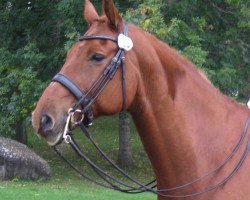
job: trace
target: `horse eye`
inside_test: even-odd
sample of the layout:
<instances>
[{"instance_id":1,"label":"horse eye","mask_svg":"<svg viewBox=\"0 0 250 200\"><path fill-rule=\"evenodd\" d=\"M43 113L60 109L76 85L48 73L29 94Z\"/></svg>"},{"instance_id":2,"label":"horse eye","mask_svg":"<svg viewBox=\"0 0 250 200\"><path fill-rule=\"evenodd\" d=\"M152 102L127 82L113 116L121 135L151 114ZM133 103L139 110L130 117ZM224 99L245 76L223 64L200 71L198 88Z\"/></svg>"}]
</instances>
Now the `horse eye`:
<instances>
[{"instance_id":1,"label":"horse eye","mask_svg":"<svg viewBox=\"0 0 250 200\"><path fill-rule=\"evenodd\" d=\"M97 54L94 54L91 58L91 60L96 62L100 62L106 57L104 55L96 53Z\"/></svg>"}]
</instances>

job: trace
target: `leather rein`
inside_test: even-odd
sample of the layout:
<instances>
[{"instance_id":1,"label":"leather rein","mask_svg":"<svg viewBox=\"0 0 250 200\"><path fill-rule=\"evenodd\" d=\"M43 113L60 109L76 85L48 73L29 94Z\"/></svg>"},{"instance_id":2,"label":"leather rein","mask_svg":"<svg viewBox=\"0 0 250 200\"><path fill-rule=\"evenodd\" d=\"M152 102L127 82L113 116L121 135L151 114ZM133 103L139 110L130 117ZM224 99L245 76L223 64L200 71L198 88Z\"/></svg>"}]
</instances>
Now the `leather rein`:
<instances>
[{"instance_id":1,"label":"leather rein","mask_svg":"<svg viewBox=\"0 0 250 200\"><path fill-rule=\"evenodd\" d=\"M58 145L52 147L56 153L72 168L84 178L100 186L126 193L131 193L133 194L145 192L151 192L167 198L185 198L197 196L204 194L219 188L224 185L238 172L245 160L250 149L250 137L248 135L247 144L240 160L230 174L218 183L214 185L205 188L200 191L188 194L172 195L171 192L177 192L185 188L191 187L196 183L214 174L220 170L232 159L243 144L244 140L246 137L250 122L250 113L246 121L244 129L238 142L229 156L222 162L202 176L192 181L182 185L166 189L157 188L157 184L156 179L146 184L144 184L136 180L129 175L109 158L97 144L88 128L93 123L93 116L92 105L105 88L108 83L112 80L120 66L122 70L122 79L123 101L122 110L125 111L126 107L126 103L125 60L125 52L130 50L133 46L132 40L128 36L128 25L124 22L124 33L119 35L118 39L108 35L102 35L80 36L78 41L91 40L109 40L118 43L118 51L101 75L94 83L86 93L82 91L80 87L71 79L67 76L61 73L56 74L52 80L60 83L74 95L78 101L68 112L68 116L62 138ZM73 130L77 127L81 128L82 132L88 139L100 154L106 162L110 164L113 168L127 179L130 183L125 182L111 175L91 161L91 160L78 145L74 138ZM100 177L101 181L87 175L72 164L57 147L63 140L68 143L80 158L91 167L94 172Z\"/></svg>"}]
</instances>

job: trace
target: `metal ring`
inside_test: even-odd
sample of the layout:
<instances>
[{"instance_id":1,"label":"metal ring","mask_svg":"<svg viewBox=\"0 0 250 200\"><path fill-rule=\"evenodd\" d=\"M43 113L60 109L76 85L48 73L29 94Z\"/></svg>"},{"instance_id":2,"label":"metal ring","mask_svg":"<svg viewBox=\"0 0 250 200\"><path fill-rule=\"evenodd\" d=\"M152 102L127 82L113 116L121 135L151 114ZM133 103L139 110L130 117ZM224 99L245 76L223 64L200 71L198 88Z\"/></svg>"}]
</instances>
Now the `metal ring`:
<instances>
[{"instance_id":1,"label":"metal ring","mask_svg":"<svg viewBox=\"0 0 250 200\"><path fill-rule=\"evenodd\" d=\"M79 110L75 110L75 111L71 113L71 121L70 119L71 123L73 123L75 125L79 125L81 122L82 124L82 122L84 119L84 115L81 110L77 109ZM75 119L76 119L75 115L76 113L80 113L81 115L81 116L80 120L76 121Z\"/></svg>"},{"instance_id":2,"label":"metal ring","mask_svg":"<svg viewBox=\"0 0 250 200\"><path fill-rule=\"evenodd\" d=\"M71 115L74 111L73 107L72 109L71 107L68 111L68 114Z\"/></svg>"},{"instance_id":3,"label":"metal ring","mask_svg":"<svg viewBox=\"0 0 250 200\"><path fill-rule=\"evenodd\" d=\"M70 135L66 135L64 139L65 143L69 144L70 143L72 139Z\"/></svg>"}]
</instances>

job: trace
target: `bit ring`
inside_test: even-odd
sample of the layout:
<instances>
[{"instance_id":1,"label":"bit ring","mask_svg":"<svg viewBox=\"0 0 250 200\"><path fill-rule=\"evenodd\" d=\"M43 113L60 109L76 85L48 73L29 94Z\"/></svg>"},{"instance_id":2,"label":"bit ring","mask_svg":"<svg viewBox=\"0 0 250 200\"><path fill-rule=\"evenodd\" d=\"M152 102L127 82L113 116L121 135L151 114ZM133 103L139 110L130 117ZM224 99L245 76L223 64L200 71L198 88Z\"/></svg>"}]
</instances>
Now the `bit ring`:
<instances>
[{"instance_id":1,"label":"bit ring","mask_svg":"<svg viewBox=\"0 0 250 200\"><path fill-rule=\"evenodd\" d=\"M64 139L65 143L69 144L70 143L72 139L70 135L66 135Z\"/></svg>"},{"instance_id":2,"label":"bit ring","mask_svg":"<svg viewBox=\"0 0 250 200\"><path fill-rule=\"evenodd\" d=\"M70 122L74 125L79 125L84 119L84 115L81 110L77 109L79 110L75 110L74 112L71 112L71 117ZM81 115L79 120L79 114ZM77 113L78 115L78 116L76 115Z\"/></svg>"}]
</instances>

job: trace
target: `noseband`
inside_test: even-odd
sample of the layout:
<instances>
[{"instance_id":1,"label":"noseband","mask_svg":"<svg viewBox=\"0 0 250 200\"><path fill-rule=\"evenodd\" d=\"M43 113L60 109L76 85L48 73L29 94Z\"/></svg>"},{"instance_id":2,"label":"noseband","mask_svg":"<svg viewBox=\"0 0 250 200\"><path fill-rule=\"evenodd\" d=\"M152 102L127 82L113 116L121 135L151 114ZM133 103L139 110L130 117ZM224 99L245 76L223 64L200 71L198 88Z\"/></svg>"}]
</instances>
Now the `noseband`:
<instances>
[{"instance_id":1,"label":"noseband","mask_svg":"<svg viewBox=\"0 0 250 200\"><path fill-rule=\"evenodd\" d=\"M121 65L122 72L122 79L123 101L122 110L126 110L126 93L125 70L125 66L124 62L125 58L125 51L129 51L133 46L132 40L128 36L128 28L127 24L124 24L124 33L119 35L118 39L108 35L79 36L79 41L88 40L109 40L117 43L119 48L116 54L112 59L110 64L105 69L99 78L94 83L86 93L82 91L80 87L71 79L66 75L59 73L52 80L58 82L61 84L71 92L76 97L77 102L69 111L64 131L63 138L72 148L82 160L86 162L92 169L102 180L101 182L87 175L81 171L70 162L56 146L53 147L57 154L77 172L86 179L100 186L126 193L133 193L131 194L146 192L146 191L154 193L167 198L185 198L198 196L214 190L224 185L238 172L246 158L250 149L250 135L248 138L246 146L240 160L230 174L217 184L207 187L200 191L188 194L179 195L171 194L171 192L180 192L184 189L190 187L199 182L219 172L235 155L243 144L246 137L250 122L250 114L247 118L243 132L238 142L232 152L227 158L227 159L209 171L204 175L194 180L183 185L177 186L172 188L164 189L159 188L155 189L157 185L155 179L147 184L143 184L131 177L111 160L102 150L95 141L91 133L87 128L93 123L93 115L92 106L96 99L102 92L106 86L112 79ZM113 166L115 170L116 170L125 177L128 181L132 182L132 185L124 182L114 177L92 162L79 147L79 146L74 139L73 131L70 127L72 123L76 126L80 127L82 131L97 150L106 162ZM75 119L77 114L81 115L80 119ZM78 109L81 105L82 109Z\"/></svg>"}]
</instances>

